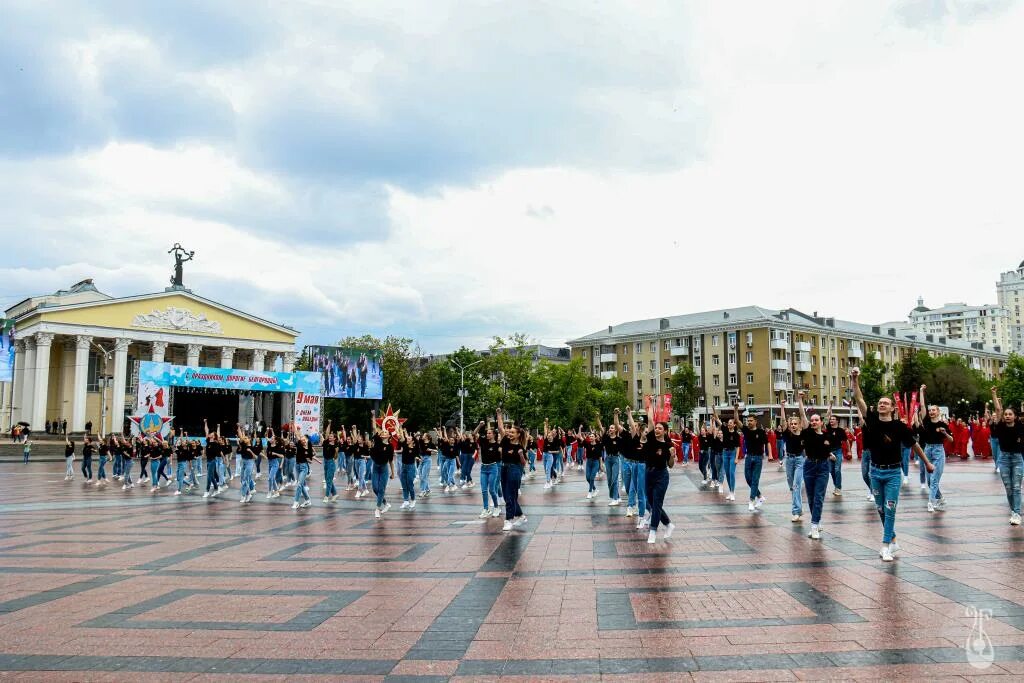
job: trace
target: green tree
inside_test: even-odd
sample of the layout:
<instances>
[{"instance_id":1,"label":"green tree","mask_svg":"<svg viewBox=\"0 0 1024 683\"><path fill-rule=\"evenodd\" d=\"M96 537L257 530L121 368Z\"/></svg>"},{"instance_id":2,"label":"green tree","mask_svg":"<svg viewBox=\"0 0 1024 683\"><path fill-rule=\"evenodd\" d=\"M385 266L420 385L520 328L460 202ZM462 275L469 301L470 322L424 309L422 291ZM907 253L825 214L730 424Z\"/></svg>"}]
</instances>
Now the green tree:
<instances>
[{"instance_id":1,"label":"green tree","mask_svg":"<svg viewBox=\"0 0 1024 683\"><path fill-rule=\"evenodd\" d=\"M961 418L969 413L982 412L987 395L985 378L980 372L969 367L960 356L948 355L935 359L934 368L930 371L927 381L928 390L926 397L930 403L951 407L956 406Z\"/></svg>"},{"instance_id":2,"label":"green tree","mask_svg":"<svg viewBox=\"0 0 1024 683\"><path fill-rule=\"evenodd\" d=\"M998 385L1003 406L1013 406L1018 407L1024 404L1024 357L1015 353L1010 355L1000 381Z\"/></svg>"},{"instance_id":3,"label":"green tree","mask_svg":"<svg viewBox=\"0 0 1024 683\"><path fill-rule=\"evenodd\" d=\"M901 393L908 393L917 391L921 384L926 384L932 372L936 366L936 360L927 351L920 350L906 356L896 366L894 370L895 384L895 389Z\"/></svg>"},{"instance_id":4,"label":"green tree","mask_svg":"<svg viewBox=\"0 0 1024 683\"><path fill-rule=\"evenodd\" d=\"M867 405L875 405L880 397L891 393L885 383L886 368L885 364L873 356L867 356L860 365L860 385Z\"/></svg>"},{"instance_id":5,"label":"green tree","mask_svg":"<svg viewBox=\"0 0 1024 683\"><path fill-rule=\"evenodd\" d=\"M692 366L688 363L681 363L675 372L671 374L668 380L668 391L672 396L672 403L673 411L685 421L689 418L698 403L699 399L703 394L698 385L698 378Z\"/></svg>"}]
</instances>

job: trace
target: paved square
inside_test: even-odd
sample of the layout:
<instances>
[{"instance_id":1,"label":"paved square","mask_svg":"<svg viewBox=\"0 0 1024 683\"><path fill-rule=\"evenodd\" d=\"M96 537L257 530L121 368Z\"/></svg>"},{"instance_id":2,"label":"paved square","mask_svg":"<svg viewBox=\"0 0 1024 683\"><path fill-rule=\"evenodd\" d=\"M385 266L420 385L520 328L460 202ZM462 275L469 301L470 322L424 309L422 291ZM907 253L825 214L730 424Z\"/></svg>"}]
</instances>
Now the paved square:
<instances>
[{"instance_id":1,"label":"paved square","mask_svg":"<svg viewBox=\"0 0 1024 683\"><path fill-rule=\"evenodd\" d=\"M301 679L354 681L599 680L679 680L965 679L1024 676L1024 530L1008 526L1004 491L989 462L950 462L942 483L950 510L930 515L913 480L902 492L896 529L902 550L894 564L879 560L880 524L851 463L844 497L827 496L821 541L807 539L808 522L792 524L784 473L767 467L762 487L769 501L761 512L748 513L741 482L736 504L702 488L693 466L673 470L666 508L677 526L672 539L649 545L622 508L608 507L604 482L598 499L588 500L582 474L570 472L566 483L545 491L542 479L526 479L522 499L528 523L503 534L500 519L479 520L480 491L436 492L408 512L394 509L375 521L372 501L347 499L294 512L286 498L241 505L234 499L103 489L59 480L62 463L3 463L0 514L0 679L48 681ZM982 611L981 651L969 657L963 646L976 631L978 610ZM321 486L322 472L314 472L313 492ZM395 481L390 490L393 502L401 494Z\"/></svg>"}]
</instances>

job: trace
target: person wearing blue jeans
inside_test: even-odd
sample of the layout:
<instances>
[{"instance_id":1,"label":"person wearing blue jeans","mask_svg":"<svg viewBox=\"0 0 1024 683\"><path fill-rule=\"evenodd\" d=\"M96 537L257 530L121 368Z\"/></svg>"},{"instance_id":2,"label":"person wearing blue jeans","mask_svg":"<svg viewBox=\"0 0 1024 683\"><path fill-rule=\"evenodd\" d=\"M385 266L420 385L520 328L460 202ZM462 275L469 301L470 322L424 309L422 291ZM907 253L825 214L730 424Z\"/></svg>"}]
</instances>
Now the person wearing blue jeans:
<instances>
[{"instance_id":1,"label":"person wearing blue jeans","mask_svg":"<svg viewBox=\"0 0 1024 683\"><path fill-rule=\"evenodd\" d=\"M651 513L647 543L653 545L656 541L656 532L659 526L665 526L664 539L670 538L675 527L664 509L664 502L669 482L669 468L674 466L676 458L674 447L669 435L667 422L655 422L653 408L648 406L648 422L655 425L653 432L647 434L644 445L645 463L646 494Z\"/></svg>"},{"instance_id":2,"label":"person wearing blue jeans","mask_svg":"<svg viewBox=\"0 0 1024 683\"><path fill-rule=\"evenodd\" d=\"M912 449L907 447L901 449L902 465L901 470L902 468L903 483L907 483L909 476L909 466L911 457Z\"/></svg>"},{"instance_id":3,"label":"person wearing blue jeans","mask_svg":"<svg viewBox=\"0 0 1024 683\"><path fill-rule=\"evenodd\" d=\"M998 441L1000 456L999 471L1011 510L1010 525L1021 525L1021 479L1024 474L1024 426L1020 421L1017 411L1008 405L1005 410L994 386L991 391L996 414L989 416L992 436Z\"/></svg>"},{"instance_id":4,"label":"person wearing blue jeans","mask_svg":"<svg viewBox=\"0 0 1024 683\"><path fill-rule=\"evenodd\" d=\"M865 448L871 451L871 482L877 510L883 526L883 545L879 552L882 561L891 562L899 548L895 532L895 519L902 479L903 449L911 449L926 461L926 467L931 468L927 457L915 440L911 428L896 417L894 400L886 396L879 397L875 411L869 412L859 382L859 368L855 367L849 372L856 404L865 421L863 431Z\"/></svg>"},{"instance_id":5,"label":"person wearing blue jeans","mask_svg":"<svg viewBox=\"0 0 1024 683\"><path fill-rule=\"evenodd\" d=\"M919 392L921 407L917 416L920 424L920 438L924 445L924 451L926 458L934 466L928 481L929 491L928 511L945 510L945 500L942 495L940 485L946 458L944 443L953 441L952 431L948 423L942 419L938 407L934 405L928 406L925 397L926 385L921 385ZM924 468L922 463L922 478L924 475Z\"/></svg>"},{"instance_id":6,"label":"person wearing blue jeans","mask_svg":"<svg viewBox=\"0 0 1024 683\"><path fill-rule=\"evenodd\" d=\"M314 455L313 447L306 436L300 436L295 446L295 456L297 472L297 478L296 489L292 509L309 507L311 502L306 481L310 472L310 465L317 460Z\"/></svg>"},{"instance_id":7,"label":"person wearing blue jeans","mask_svg":"<svg viewBox=\"0 0 1024 683\"><path fill-rule=\"evenodd\" d=\"M394 457L395 453L391 443L391 437L387 432L380 430L373 437L369 449L371 468L371 485L376 497L375 518L379 518L391 508L386 498L386 488L389 480L395 477Z\"/></svg>"},{"instance_id":8,"label":"person wearing blue jeans","mask_svg":"<svg viewBox=\"0 0 1024 683\"><path fill-rule=\"evenodd\" d=\"M596 477L599 471L603 471L603 465L601 457L602 451L602 446L597 441L594 434L590 432L586 437L582 437L582 430L579 442L586 457L585 468L585 475L588 486L587 499L595 498L597 493L596 482Z\"/></svg>"},{"instance_id":9,"label":"person wearing blue jeans","mask_svg":"<svg viewBox=\"0 0 1024 683\"><path fill-rule=\"evenodd\" d=\"M990 439L991 450L993 457L994 467L996 472L999 473L1001 466L1000 464L1001 460L1001 446L998 439L993 436Z\"/></svg>"},{"instance_id":10,"label":"person wearing blue jeans","mask_svg":"<svg viewBox=\"0 0 1024 683\"><path fill-rule=\"evenodd\" d=\"M460 463L460 472L461 488L469 488L473 486L472 472L474 464L474 456L476 449L476 445L474 440L470 433L466 433L459 443Z\"/></svg>"},{"instance_id":11,"label":"person wearing blue jeans","mask_svg":"<svg viewBox=\"0 0 1024 683\"><path fill-rule=\"evenodd\" d=\"M99 462L97 474L97 485L101 482L107 483L106 465L108 461L109 451L109 447L106 442L101 442L98 449L99 457Z\"/></svg>"},{"instance_id":12,"label":"person wearing blue jeans","mask_svg":"<svg viewBox=\"0 0 1024 683\"><path fill-rule=\"evenodd\" d=\"M861 453L861 472L863 480L868 489L868 500L873 501L874 497L872 490L870 475L871 463L871 450L865 447Z\"/></svg>"},{"instance_id":13,"label":"person wearing blue jeans","mask_svg":"<svg viewBox=\"0 0 1024 683\"><path fill-rule=\"evenodd\" d=\"M791 522L802 522L802 490L805 479L805 464L804 445L801 427L801 421L799 417L786 417L784 399L781 404L782 416L785 421L786 427L777 437L780 453L786 453L784 461L787 483L791 493ZM810 489L807 496L811 496Z\"/></svg>"},{"instance_id":14,"label":"person wearing blue jeans","mask_svg":"<svg viewBox=\"0 0 1024 683\"><path fill-rule=\"evenodd\" d=\"M419 492L420 497L428 497L430 493L429 477L432 465L432 457L434 450L427 437L423 436L418 444L419 462L417 473L418 474L420 491Z\"/></svg>"},{"instance_id":15,"label":"person wearing blue jeans","mask_svg":"<svg viewBox=\"0 0 1024 683\"><path fill-rule=\"evenodd\" d=\"M726 484L728 492L725 500L735 501L736 465L739 458L740 439L739 422L735 416L728 418L724 426L717 413L717 409L713 406L712 419L716 429L721 431L721 438L723 446L722 465L722 472L723 480Z\"/></svg>"},{"instance_id":16,"label":"person wearing blue jeans","mask_svg":"<svg viewBox=\"0 0 1024 683\"><path fill-rule=\"evenodd\" d=\"M598 428L604 434L601 438L601 445L605 455L604 464L604 469L606 473L609 498L609 506L615 507L621 505L620 494L620 474L622 470L622 456L624 445L621 426L619 420L619 409L614 410L614 423L605 430L598 415L597 420Z\"/></svg>"},{"instance_id":17,"label":"person wearing blue jeans","mask_svg":"<svg viewBox=\"0 0 1024 683\"><path fill-rule=\"evenodd\" d=\"M830 441L833 447L832 454L836 457L830 460L830 474L834 488L833 495L838 496L842 496L842 480L843 448L844 443L848 440L849 434L844 428L840 426L838 418L832 415L832 406L830 402L827 417L828 430L830 434Z\"/></svg>"},{"instance_id":18,"label":"person wearing blue jeans","mask_svg":"<svg viewBox=\"0 0 1024 683\"><path fill-rule=\"evenodd\" d=\"M762 507L764 500L759 485L763 467L763 463L766 456L769 462L774 460L768 445L767 431L759 425L757 418L752 415L748 415L741 430L743 438L743 447L745 452L744 471L745 480L750 490L748 508L751 512ZM735 422L740 423L738 402L733 405Z\"/></svg>"},{"instance_id":19,"label":"person wearing blue jeans","mask_svg":"<svg viewBox=\"0 0 1024 683\"><path fill-rule=\"evenodd\" d=\"M328 433L323 442L322 450L323 462L323 473L324 479L323 486L324 490L322 503L326 503L335 502L337 498L337 490L335 482L335 476L337 469L338 462L339 444L336 439L334 434L330 432L330 422L328 422Z\"/></svg>"},{"instance_id":20,"label":"person wearing blue jeans","mask_svg":"<svg viewBox=\"0 0 1024 683\"><path fill-rule=\"evenodd\" d=\"M248 449L248 443L243 451L241 463L240 502L249 503L255 491L255 482L254 478L255 468L255 458Z\"/></svg>"},{"instance_id":21,"label":"person wearing blue jeans","mask_svg":"<svg viewBox=\"0 0 1024 683\"><path fill-rule=\"evenodd\" d=\"M501 475L500 462L482 462L480 469L480 480L481 484L480 489L482 498L483 508L480 514L480 518L491 517L497 517L501 515L498 505L498 497L495 488L496 483L500 486Z\"/></svg>"},{"instance_id":22,"label":"person wearing blue jeans","mask_svg":"<svg viewBox=\"0 0 1024 683\"><path fill-rule=\"evenodd\" d=\"M831 470L831 462L835 457L835 432L828 428L820 415L815 413L808 418L803 402L804 392L798 392L798 406L805 459L803 467L804 481L811 508L811 530L808 536L813 539L820 539L820 525L823 508L823 503Z\"/></svg>"}]
</instances>

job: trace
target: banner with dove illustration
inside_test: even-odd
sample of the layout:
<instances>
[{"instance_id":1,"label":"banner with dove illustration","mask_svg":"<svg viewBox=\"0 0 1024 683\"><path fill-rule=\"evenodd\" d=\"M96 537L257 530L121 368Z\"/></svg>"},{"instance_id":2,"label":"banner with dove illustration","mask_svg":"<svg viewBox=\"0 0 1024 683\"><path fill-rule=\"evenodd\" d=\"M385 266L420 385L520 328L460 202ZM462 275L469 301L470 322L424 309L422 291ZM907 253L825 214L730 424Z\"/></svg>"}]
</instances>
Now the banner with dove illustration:
<instances>
[{"instance_id":1,"label":"banner with dove illustration","mask_svg":"<svg viewBox=\"0 0 1024 683\"><path fill-rule=\"evenodd\" d=\"M139 386L193 388L290 393L319 396L321 392L321 372L296 372L288 373L280 372L244 370L229 368L215 368L180 366L168 363L141 361L139 372Z\"/></svg>"}]
</instances>

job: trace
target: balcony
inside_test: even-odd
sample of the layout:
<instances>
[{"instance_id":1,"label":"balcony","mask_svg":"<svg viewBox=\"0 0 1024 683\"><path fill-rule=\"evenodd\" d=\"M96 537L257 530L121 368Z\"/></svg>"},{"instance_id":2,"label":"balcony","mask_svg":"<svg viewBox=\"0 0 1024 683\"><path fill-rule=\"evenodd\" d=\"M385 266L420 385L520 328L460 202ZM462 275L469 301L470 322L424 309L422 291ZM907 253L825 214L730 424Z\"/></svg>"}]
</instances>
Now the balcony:
<instances>
[{"instance_id":1,"label":"balcony","mask_svg":"<svg viewBox=\"0 0 1024 683\"><path fill-rule=\"evenodd\" d=\"M775 392L786 391L791 391L793 388L791 382L786 380L774 380L773 383L773 389Z\"/></svg>"},{"instance_id":2,"label":"balcony","mask_svg":"<svg viewBox=\"0 0 1024 683\"><path fill-rule=\"evenodd\" d=\"M600 379L605 380L613 379L617 377L617 372L613 370L609 371L600 371Z\"/></svg>"},{"instance_id":3,"label":"balcony","mask_svg":"<svg viewBox=\"0 0 1024 683\"><path fill-rule=\"evenodd\" d=\"M859 345L855 345L851 344L848 348L848 357L851 359L863 359L864 355L862 347Z\"/></svg>"},{"instance_id":4,"label":"balcony","mask_svg":"<svg viewBox=\"0 0 1024 683\"><path fill-rule=\"evenodd\" d=\"M797 352L803 352L810 353L811 349L811 343L804 341L794 342L794 350Z\"/></svg>"},{"instance_id":5,"label":"balcony","mask_svg":"<svg viewBox=\"0 0 1024 683\"><path fill-rule=\"evenodd\" d=\"M601 353L599 357L599 361L601 364L612 363L617 363L617 354L613 352L609 353Z\"/></svg>"},{"instance_id":6,"label":"balcony","mask_svg":"<svg viewBox=\"0 0 1024 683\"><path fill-rule=\"evenodd\" d=\"M672 365L670 368L669 372L674 375L676 373L680 366L678 365Z\"/></svg>"},{"instance_id":7,"label":"balcony","mask_svg":"<svg viewBox=\"0 0 1024 683\"><path fill-rule=\"evenodd\" d=\"M794 361L794 371L800 373L804 373L812 371L812 363L809 361Z\"/></svg>"},{"instance_id":8,"label":"balcony","mask_svg":"<svg viewBox=\"0 0 1024 683\"><path fill-rule=\"evenodd\" d=\"M770 348L773 350L789 350L789 340L785 338L772 338L770 341Z\"/></svg>"},{"instance_id":9,"label":"balcony","mask_svg":"<svg viewBox=\"0 0 1024 683\"><path fill-rule=\"evenodd\" d=\"M773 370L790 371L790 366L789 361L784 359L772 359L770 367Z\"/></svg>"},{"instance_id":10,"label":"balcony","mask_svg":"<svg viewBox=\"0 0 1024 683\"><path fill-rule=\"evenodd\" d=\"M689 352L688 346L674 346L670 348L670 355L673 357L688 356Z\"/></svg>"}]
</instances>

